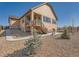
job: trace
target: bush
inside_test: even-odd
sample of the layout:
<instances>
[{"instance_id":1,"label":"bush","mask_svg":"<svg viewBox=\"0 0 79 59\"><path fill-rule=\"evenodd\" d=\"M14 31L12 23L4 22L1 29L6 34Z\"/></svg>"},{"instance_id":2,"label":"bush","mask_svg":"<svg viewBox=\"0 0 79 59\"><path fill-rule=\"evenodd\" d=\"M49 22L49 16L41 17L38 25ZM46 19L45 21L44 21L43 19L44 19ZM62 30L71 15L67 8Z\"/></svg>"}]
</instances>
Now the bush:
<instances>
[{"instance_id":1,"label":"bush","mask_svg":"<svg viewBox=\"0 0 79 59\"><path fill-rule=\"evenodd\" d=\"M40 37L40 35L39 37L35 29L33 29L33 39L28 40L28 42L26 42L27 53L26 51L26 53L28 56L36 54L35 51L40 45L41 44Z\"/></svg>"},{"instance_id":2,"label":"bush","mask_svg":"<svg viewBox=\"0 0 79 59\"><path fill-rule=\"evenodd\" d=\"M67 28L65 28L63 34L62 33L61 38L66 39L70 39L69 32L68 34Z\"/></svg>"}]
</instances>

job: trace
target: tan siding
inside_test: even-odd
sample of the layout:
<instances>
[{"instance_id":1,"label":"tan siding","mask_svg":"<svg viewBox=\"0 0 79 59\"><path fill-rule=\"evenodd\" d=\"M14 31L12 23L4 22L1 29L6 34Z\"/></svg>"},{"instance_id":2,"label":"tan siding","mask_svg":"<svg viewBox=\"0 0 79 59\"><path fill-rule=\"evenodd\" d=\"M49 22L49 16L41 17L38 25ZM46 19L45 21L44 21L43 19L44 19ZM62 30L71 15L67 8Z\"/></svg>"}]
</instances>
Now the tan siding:
<instances>
[{"instance_id":1,"label":"tan siding","mask_svg":"<svg viewBox=\"0 0 79 59\"><path fill-rule=\"evenodd\" d=\"M20 24L19 26L20 22L19 20L14 20L10 19L10 28L19 28Z\"/></svg>"},{"instance_id":2,"label":"tan siding","mask_svg":"<svg viewBox=\"0 0 79 59\"><path fill-rule=\"evenodd\" d=\"M56 20L55 14L54 13L48 5L43 5L33 10L33 12L34 12L40 15L45 16L49 17L52 22L52 19ZM26 22L25 20L27 20L26 17L27 14L23 16L20 20L19 24L22 31L30 30L29 29L29 27L27 30L26 25L25 21ZM55 29L56 30L57 29L57 25L55 24L42 22L44 23L45 27L49 30ZM10 22L12 26L16 21L17 20L15 20L11 21ZM42 21L43 21L43 17L42 16ZM36 16L35 14L34 16ZM32 19L31 18L31 20L32 20ZM23 21L24 21L24 22L23 23ZM16 24L15 23L15 25L16 25ZM40 17L41 17L41 16L40 16Z\"/></svg>"},{"instance_id":3,"label":"tan siding","mask_svg":"<svg viewBox=\"0 0 79 59\"><path fill-rule=\"evenodd\" d=\"M22 19L21 17L20 23L20 27L22 31L25 31L25 15Z\"/></svg>"},{"instance_id":4,"label":"tan siding","mask_svg":"<svg viewBox=\"0 0 79 59\"><path fill-rule=\"evenodd\" d=\"M40 7L35 9L34 11L33 9L34 12L44 16L46 16L50 18L50 20L54 20L52 19L56 20L56 18L53 11L51 9L48 5L44 5ZM45 26L48 30L53 30L53 29L57 30L57 25L55 24L43 22Z\"/></svg>"},{"instance_id":5,"label":"tan siding","mask_svg":"<svg viewBox=\"0 0 79 59\"><path fill-rule=\"evenodd\" d=\"M53 30L53 29L57 30L57 25L56 24L52 24L46 23L44 22L45 27L49 30Z\"/></svg>"},{"instance_id":6,"label":"tan siding","mask_svg":"<svg viewBox=\"0 0 79 59\"><path fill-rule=\"evenodd\" d=\"M54 14L49 6L45 5L44 5L40 7L35 9L36 10L32 10L35 12L44 16L51 17L49 18L56 19Z\"/></svg>"},{"instance_id":7,"label":"tan siding","mask_svg":"<svg viewBox=\"0 0 79 59\"><path fill-rule=\"evenodd\" d=\"M13 25L16 21L17 20L10 20L10 25Z\"/></svg>"}]
</instances>

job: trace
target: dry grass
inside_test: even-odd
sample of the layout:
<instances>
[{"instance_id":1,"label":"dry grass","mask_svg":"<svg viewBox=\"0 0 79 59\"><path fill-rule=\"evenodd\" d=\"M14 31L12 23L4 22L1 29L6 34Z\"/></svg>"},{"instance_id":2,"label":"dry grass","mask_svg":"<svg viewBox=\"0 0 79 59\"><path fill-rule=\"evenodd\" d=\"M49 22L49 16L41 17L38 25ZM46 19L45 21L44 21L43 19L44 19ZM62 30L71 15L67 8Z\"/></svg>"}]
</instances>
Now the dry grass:
<instances>
[{"instance_id":1,"label":"dry grass","mask_svg":"<svg viewBox=\"0 0 79 59\"><path fill-rule=\"evenodd\" d=\"M12 41L14 42L8 41L6 41L4 37L0 37L0 56L7 56L9 54L15 53L13 52L24 48L24 46L25 40L17 41Z\"/></svg>"},{"instance_id":2,"label":"dry grass","mask_svg":"<svg viewBox=\"0 0 79 59\"><path fill-rule=\"evenodd\" d=\"M47 57L58 56L75 56L73 57L78 56L79 56L79 33L75 33L70 40L65 40L67 39L63 40L65 39L53 39L53 37L52 36L44 37L40 40L42 41L41 48L35 52L38 54L34 55L35 56L44 56L42 57L47 56ZM22 53L27 53L22 50L25 46L24 47L25 40L16 41L12 42L6 41L4 37L0 37L0 56L16 56L14 57L21 56L25 56L21 53L24 52Z\"/></svg>"},{"instance_id":3,"label":"dry grass","mask_svg":"<svg viewBox=\"0 0 79 59\"><path fill-rule=\"evenodd\" d=\"M57 56L61 56L65 57L63 56L67 57L71 56L74 57L72 56L76 57L74 56L79 56L79 35L78 37L79 33L77 33L73 35L70 40L62 39L53 39L52 36L48 36L48 37L42 39L42 43L41 50L40 48L38 52L37 50L37 55L35 56L48 56L46 57L52 56L50 57L55 56L53 57Z\"/></svg>"}]
</instances>

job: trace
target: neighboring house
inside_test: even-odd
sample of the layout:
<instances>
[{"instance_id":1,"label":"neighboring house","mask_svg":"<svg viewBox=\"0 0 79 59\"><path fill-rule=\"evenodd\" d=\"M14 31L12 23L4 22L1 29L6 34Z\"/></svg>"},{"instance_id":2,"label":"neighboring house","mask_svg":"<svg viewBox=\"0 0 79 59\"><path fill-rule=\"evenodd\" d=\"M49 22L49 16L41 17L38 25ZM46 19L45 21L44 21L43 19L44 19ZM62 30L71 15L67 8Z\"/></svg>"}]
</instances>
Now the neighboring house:
<instances>
[{"instance_id":1,"label":"neighboring house","mask_svg":"<svg viewBox=\"0 0 79 59\"><path fill-rule=\"evenodd\" d=\"M18 19L14 17L12 19L10 16L9 20L9 24L10 28L19 28L23 31L25 32L26 31L31 31L31 27L33 26L38 32L43 33L52 32L52 31L56 32L57 30L57 23L56 25L57 18L52 6L51 5L47 3L44 3L40 5L32 8L28 11L22 16L19 18Z\"/></svg>"},{"instance_id":2,"label":"neighboring house","mask_svg":"<svg viewBox=\"0 0 79 59\"><path fill-rule=\"evenodd\" d=\"M18 17L14 16L10 16L9 19L9 27L13 29L15 29L18 28L16 29L20 28L20 21Z\"/></svg>"}]
</instances>

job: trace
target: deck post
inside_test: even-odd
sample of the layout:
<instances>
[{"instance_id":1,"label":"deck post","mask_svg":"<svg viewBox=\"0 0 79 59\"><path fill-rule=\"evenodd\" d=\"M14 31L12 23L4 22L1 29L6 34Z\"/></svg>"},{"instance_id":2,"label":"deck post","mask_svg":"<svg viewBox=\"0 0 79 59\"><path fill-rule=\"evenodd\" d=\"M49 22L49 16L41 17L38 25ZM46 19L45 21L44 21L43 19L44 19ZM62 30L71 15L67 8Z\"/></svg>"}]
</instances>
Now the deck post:
<instances>
[{"instance_id":1,"label":"deck post","mask_svg":"<svg viewBox=\"0 0 79 59\"><path fill-rule=\"evenodd\" d=\"M51 17L51 23L52 25L53 20Z\"/></svg>"},{"instance_id":2,"label":"deck post","mask_svg":"<svg viewBox=\"0 0 79 59\"><path fill-rule=\"evenodd\" d=\"M42 22L43 24L43 15L41 15ZM42 24L42 26L43 26L43 25Z\"/></svg>"},{"instance_id":3,"label":"deck post","mask_svg":"<svg viewBox=\"0 0 79 59\"><path fill-rule=\"evenodd\" d=\"M34 13L32 9L31 16L31 33L33 36L33 25L32 27L34 18Z\"/></svg>"},{"instance_id":4,"label":"deck post","mask_svg":"<svg viewBox=\"0 0 79 59\"><path fill-rule=\"evenodd\" d=\"M25 19L26 19L24 15L24 32L26 31L26 20Z\"/></svg>"},{"instance_id":5,"label":"deck post","mask_svg":"<svg viewBox=\"0 0 79 59\"><path fill-rule=\"evenodd\" d=\"M32 11L31 17L31 21L33 21L34 17L34 12Z\"/></svg>"}]
</instances>

